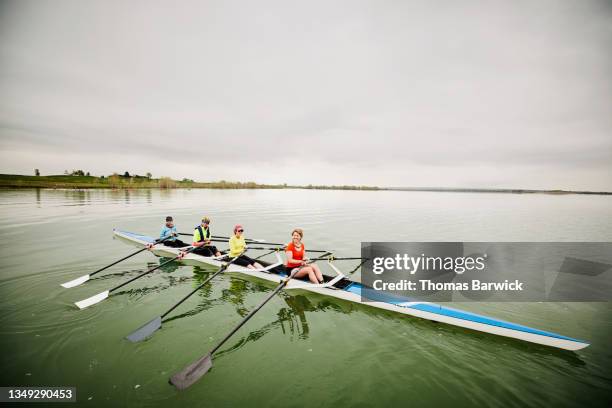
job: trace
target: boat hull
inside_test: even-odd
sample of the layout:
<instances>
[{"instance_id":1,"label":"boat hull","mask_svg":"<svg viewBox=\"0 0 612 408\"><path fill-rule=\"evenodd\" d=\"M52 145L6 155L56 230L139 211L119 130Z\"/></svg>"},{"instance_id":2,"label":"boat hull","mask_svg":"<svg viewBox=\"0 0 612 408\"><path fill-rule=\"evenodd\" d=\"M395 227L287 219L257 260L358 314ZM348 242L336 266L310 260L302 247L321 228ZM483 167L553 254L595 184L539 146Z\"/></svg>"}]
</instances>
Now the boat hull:
<instances>
[{"instance_id":1,"label":"boat hull","mask_svg":"<svg viewBox=\"0 0 612 408\"><path fill-rule=\"evenodd\" d=\"M342 285L342 288L332 287L325 287L298 280L290 280L284 290L304 290L368 306L438 322L478 331L572 351L580 350L588 346L588 342L533 328L493 318L427 302L416 302L380 294L381 299L363 301L362 295L363 286L356 282ZM225 273L237 273L277 283L283 278L277 274L266 271L259 271L236 265L231 265ZM143 235L114 229L114 235L124 241L133 245L141 247L154 242L153 238ZM183 262L208 265L220 267L223 262L213 258L190 253L183 258ZM180 249L160 245L154 246L151 250L155 255L167 257L176 257Z\"/></svg>"}]
</instances>

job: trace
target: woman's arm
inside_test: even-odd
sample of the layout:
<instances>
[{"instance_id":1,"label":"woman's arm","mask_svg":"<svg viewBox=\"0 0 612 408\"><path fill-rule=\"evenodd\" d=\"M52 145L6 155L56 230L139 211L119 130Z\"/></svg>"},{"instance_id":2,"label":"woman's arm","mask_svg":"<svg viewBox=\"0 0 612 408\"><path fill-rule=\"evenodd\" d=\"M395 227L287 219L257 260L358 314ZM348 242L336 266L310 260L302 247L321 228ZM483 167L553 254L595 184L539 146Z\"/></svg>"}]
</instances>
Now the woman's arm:
<instances>
[{"instance_id":1,"label":"woman's arm","mask_svg":"<svg viewBox=\"0 0 612 408\"><path fill-rule=\"evenodd\" d=\"M200 247L205 244L203 243L205 242L198 242L199 238L199 233L197 229L194 231L192 242L192 246L196 247Z\"/></svg>"},{"instance_id":2,"label":"woman's arm","mask_svg":"<svg viewBox=\"0 0 612 408\"><path fill-rule=\"evenodd\" d=\"M287 251L285 252L287 259L287 263L290 264L299 264L303 265L305 261L301 260L294 260L292 251Z\"/></svg>"}]
</instances>

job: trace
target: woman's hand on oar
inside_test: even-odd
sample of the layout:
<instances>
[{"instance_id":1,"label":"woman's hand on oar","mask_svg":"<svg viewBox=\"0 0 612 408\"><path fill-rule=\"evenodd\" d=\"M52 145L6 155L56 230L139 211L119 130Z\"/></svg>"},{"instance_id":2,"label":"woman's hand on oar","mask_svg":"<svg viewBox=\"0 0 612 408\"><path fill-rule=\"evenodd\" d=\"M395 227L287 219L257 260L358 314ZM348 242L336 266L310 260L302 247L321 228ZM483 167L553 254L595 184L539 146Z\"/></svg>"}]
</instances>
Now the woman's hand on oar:
<instances>
[{"instance_id":1,"label":"woman's hand on oar","mask_svg":"<svg viewBox=\"0 0 612 408\"><path fill-rule=\"evenodd\" d=\"M304 265L292 271L291 275L283 279L271 294L269 295L256 307L216 345L208 354L200 358L186 367L181 371L173 375L169 380L170 383L180 390L188 388L209 371L212 366L212 358L214 353L228 340L257 312L279 292L285 287L288 283L301 269L308 265ZM313 259L309 263L326 258L322 257ZM331 253L327 252L326 255Z\"/></svg>"},{"instance_id":2,"label":"woman's hand on oar","mask_svg":"<svg viewBox=\"0 0 612 408\"><path fill-rule=\"evenodd\" d=\"M209 277L201 284L194 289L160 316L158 316L148 322L126 337L126 338L132 342L136 342L141 341L151 336L156 331L162 327L162 319L190 297L202 288L210 281L224 271L240 257L245 252L243 252L233 258L228 262L222 265L214 274Z\"/></svg>"},{"instance_id":3,"label":"woman's hand on oar","mask_svg":"<svg viewBox=\"0 0 612 408\"><path fill-rule=\"evenodd\" d=\"M166 261L155 267L148 270L125 282L108 290L105 291L86 299L74 303L80 308L78 309L83 309L90 306L100 302L108 297L110 293L140 278L178 259L182 259L183 255L179 255L167 261ZM192 252L197 247L193 247L188 250L184 253Z\"/></svg>"},{"instance_id":4,"label":"woman's hand on oar","mask_svg":"<svg viewBox=\"0 0 612 408\"><path fill-rule=\"evenodd\" d=\"M153 246L163 242L172 237L172 235L170 235L160 240L156 240L154 244L148 244L143 248L132 253L118 260L95 271L91 273L61 284L62 287L66 288L70 288L78 286L89 280L91 276L92 276L133 256L139 253L152 248Z\"/></svg>"}]
</instances>

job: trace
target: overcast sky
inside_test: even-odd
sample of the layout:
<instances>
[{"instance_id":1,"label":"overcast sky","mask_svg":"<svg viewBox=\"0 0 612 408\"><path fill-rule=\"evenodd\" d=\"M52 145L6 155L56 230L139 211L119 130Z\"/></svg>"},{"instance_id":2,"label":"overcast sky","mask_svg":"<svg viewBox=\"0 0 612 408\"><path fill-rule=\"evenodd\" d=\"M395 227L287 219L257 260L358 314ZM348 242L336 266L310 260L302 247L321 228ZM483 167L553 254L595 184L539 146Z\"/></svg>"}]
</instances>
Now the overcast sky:
<instances>
[{"instance_id":1,"label":"overcast sky","mask_svg":"<svg viewBox=\"0 0 612 408\"><path fill-rule=\"evenodd\" d=\"M387 186L507 187L612 190L612 4L604 1L349 1L11 1L1 0L0 9L0 173L32 174L35 167L45 174L58 174L67 169L82 169L99 175L126 171L200 180L230 180L281 183L361 184Z\"/></svg>"}]
</instances>

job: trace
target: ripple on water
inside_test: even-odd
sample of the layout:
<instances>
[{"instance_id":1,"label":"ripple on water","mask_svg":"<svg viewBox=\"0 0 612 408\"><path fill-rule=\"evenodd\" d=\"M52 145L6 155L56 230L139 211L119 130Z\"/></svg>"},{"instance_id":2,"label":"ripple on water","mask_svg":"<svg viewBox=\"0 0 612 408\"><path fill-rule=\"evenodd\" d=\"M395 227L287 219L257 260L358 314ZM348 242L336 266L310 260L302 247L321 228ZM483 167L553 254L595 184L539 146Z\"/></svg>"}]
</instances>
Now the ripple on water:
<instances>
[{"instance_id":1,"label":"ripple on water","mask_svg":"<svg viewBox=\"0 0 612 408\"><path fill-rule=\"evenodd\" d=\"M3 312L0 319L5 330L23 333L37 333L42 335L46 331L58 329L66 330L72 327L78 327L96 319L104 310L99 308L92 308L82 311L77 308L72 301L67 300L67 290L60 287L55 279L41 279L41 274L35 274L0 283L0 293L15 293L10 297L3 296L2 305Z\"/></svg>"}]
</instances>

